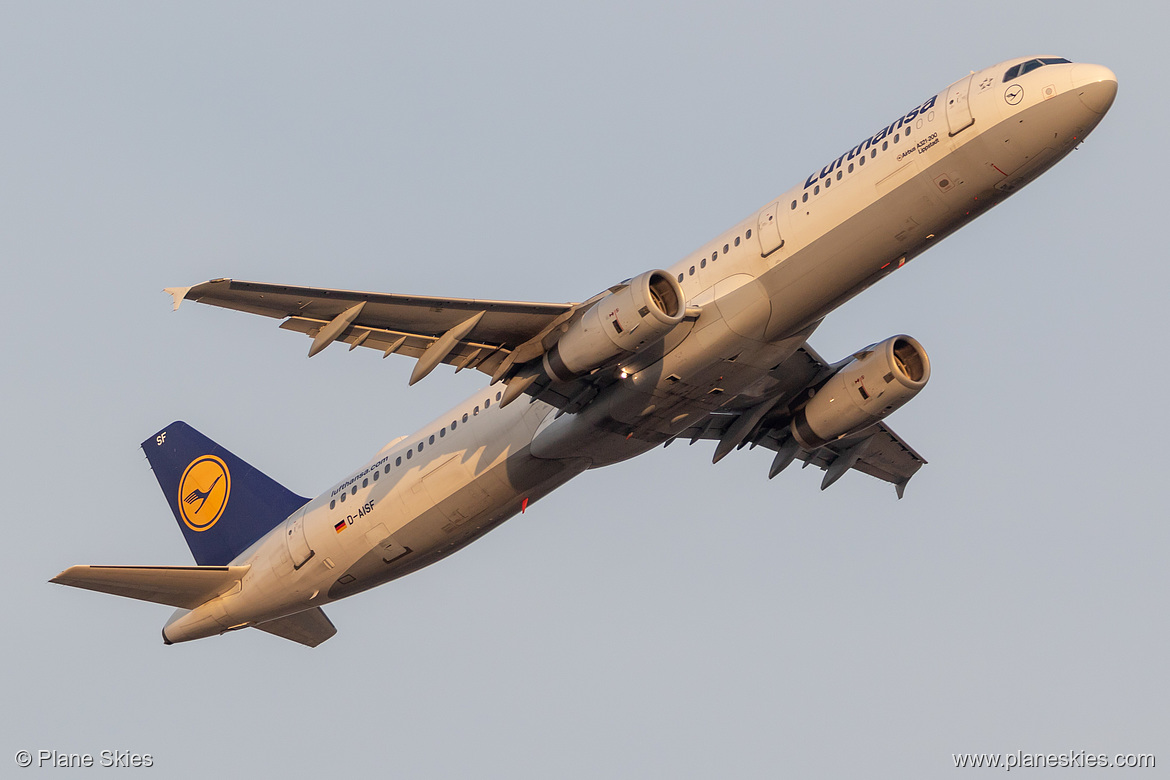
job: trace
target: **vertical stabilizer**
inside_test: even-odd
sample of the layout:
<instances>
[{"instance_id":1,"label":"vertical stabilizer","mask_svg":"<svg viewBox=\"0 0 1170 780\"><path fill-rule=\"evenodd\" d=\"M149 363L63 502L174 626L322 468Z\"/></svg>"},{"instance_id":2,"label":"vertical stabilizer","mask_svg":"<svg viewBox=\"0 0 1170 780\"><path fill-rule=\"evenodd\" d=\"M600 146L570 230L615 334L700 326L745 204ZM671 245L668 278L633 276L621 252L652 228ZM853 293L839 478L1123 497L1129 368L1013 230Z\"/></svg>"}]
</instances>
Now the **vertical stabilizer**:
<instances>
[{"instance_id":1,"label":"vertical stabilizer","mask_svg":"<svg viewBox=\"0 0 1170 780\"><path fill-rule=\"evenodd\" d=\"M310 500L293 493L183 422L176 421L143 442L142 446L197 564L204 566L224 566L254 542Z\"/></svg>"}]
</instances>

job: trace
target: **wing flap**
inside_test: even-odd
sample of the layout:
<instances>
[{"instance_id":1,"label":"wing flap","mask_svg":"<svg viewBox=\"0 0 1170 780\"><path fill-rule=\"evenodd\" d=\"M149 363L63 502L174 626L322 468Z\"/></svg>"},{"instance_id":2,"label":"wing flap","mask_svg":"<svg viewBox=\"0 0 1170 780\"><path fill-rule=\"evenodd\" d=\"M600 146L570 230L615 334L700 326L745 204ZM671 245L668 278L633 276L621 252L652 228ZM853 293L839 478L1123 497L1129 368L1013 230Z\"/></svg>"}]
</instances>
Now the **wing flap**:
<instances>
[{"instance_id":1,"label":"wing flap","mask_svg":"<svg viewBox=\"0 0 1170 780\"><path fill-rule=\"evenodd\" d=\"M317 607L287 616L255 625L256 629L311 647L316 647L336 634L337 630L321 608Z\"/></svg>"},{"instance_id":2,"label":"wing flap","mask_svg":"<svg viewBox=\"0 0 1170 780\"><path fill-rule=\"evenodd\" d=\"M732 450L748 445L763 447L777 453L768 472L771 478L797 459L808 465L814 465L827 472L822 488L832 485L846 470L855 470L895 485L900 499L910 478L926 463L925 459L884 423L877 423L855 434L838 439L811 451L800 448L788 433L788 425L794 412L805 400L807 391L814 389L832 375L837 366L829 364L805 341L786 359L772 369L770 374L775 383L766 399L743 399L739 406L734 402L676 435L675 440L717 440L716 460Z\"/></svg>"},{"instance_id":3,"label":"wing flap","mask_svg":"<svg viewBox=\"0 0 1170 780\"><path fill-rule=\"evenodd\" d=\"M853 468L876 478L895 484L904 484L926 463L925 459L885 424L880 424L853 437L848 437L830 445L842 448L865 438L870 440L864 455Z\"/></svg>"},{"instance_id":4,"label":"wing flap","mask_svg":"<svg viewBox=\"0 0 1170 780\"><path fill-rule=\"evenodd\" d=\"M400 354L417 359L421 357L431 345L438 341L438 337L417 334L404 330L376 328L367 326L353 325L339 336L337 340L349 344L353 349L359 346L381 351L386 357L390 354ZM481 368L490 372L507 353L497 345L475 340L463 340L458 343L442 362L464 368ZM288 318L280 324L281 328L310 336L329 323L321 320L297 316Z\"/></svg>"},{"instance_id":5,"label":"wing flap","mask_svg":"<svg viewBox=\"0 0 1170 780\"><path fill-rule=\"evenodd\" d=\"M851 465L852 469L895 485L901 498L906 484L927 461L884 423L879 423L855 435L839 439L813 451L798 449L794 459L827 471L840 457L849 457L853 448L864 444L863 454ZM692 444L700 440L720 440L739 415L716 413L703 422L680 433L675 439L690 439ZM791 443L790 437L783 431L771 431L754 439L754 444L778 453Z\"/></svg>"},{"instance_id":6,"label":"wing flap","mask_svg":"<svg viewBox=\"0 0 1170 780\"><path fill-rule=\"evenodd\" d=\"M480 311L486 312L474 331L481 340L515 347L537 334L556 317L573 308L573 304L446 298L279 285L226 279L219 279L192 286L183 298L206 304L282 319L297 316L328 322L358 303L366 303L354 325L438 336Z\"/></svg>"},{"instance_id":7,"label":"wing flap","mask_svg":"<svg viewBox=\"0 0 1170 780\"><path fill-rule=\"evenodd\" d=\"M54 583L187 609L192 609L232 589L249 570L250 566L94 566L81 565L71 567L49 580Z\"/></svg>"},{"instance_id":8,"label":"wing flap","mask_svg":"<svg viewBox=\"0 0 1170 780\"><path fill-rule=\"evenodd\" d=\"M381 350L385 355L400 353L419 360L436 342L443 342L431 358L442 356L441 362L453 365L458 369L471 368L494 375L508 359L522 357L521 363L539 356L543 350L542 339L552 327L574 314L578 304L427 297L281 285L225 279L217 279L187 288L170 288L166 290L177 302L187 300L284 320L280 327L314 337L325 334L310 350L311 356L335 340ZM466 332L461 328L474 318L473 326ZM447 349L454 335L454 345Z\"/></svg>"}]
</instances>

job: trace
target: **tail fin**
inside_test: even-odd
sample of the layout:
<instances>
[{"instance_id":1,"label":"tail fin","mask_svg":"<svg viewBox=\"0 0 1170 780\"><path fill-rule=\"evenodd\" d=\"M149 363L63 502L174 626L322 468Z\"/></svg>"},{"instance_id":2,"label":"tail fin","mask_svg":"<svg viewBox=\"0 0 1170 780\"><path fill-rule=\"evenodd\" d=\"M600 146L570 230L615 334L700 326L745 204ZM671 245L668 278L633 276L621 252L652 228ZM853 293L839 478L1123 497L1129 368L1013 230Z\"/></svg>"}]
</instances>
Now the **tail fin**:
<instances>
[{"instance_id":1,"label":"tail fin","mask_svg":"<svg viewBox=\"0 0 1170 780\"><path fill-rule=\"evenodd\" d=\"M141 444L197 564L201 566L224 566L309 500L293 493L184 423L177 420Z\"/></svg>"}]
</instances>

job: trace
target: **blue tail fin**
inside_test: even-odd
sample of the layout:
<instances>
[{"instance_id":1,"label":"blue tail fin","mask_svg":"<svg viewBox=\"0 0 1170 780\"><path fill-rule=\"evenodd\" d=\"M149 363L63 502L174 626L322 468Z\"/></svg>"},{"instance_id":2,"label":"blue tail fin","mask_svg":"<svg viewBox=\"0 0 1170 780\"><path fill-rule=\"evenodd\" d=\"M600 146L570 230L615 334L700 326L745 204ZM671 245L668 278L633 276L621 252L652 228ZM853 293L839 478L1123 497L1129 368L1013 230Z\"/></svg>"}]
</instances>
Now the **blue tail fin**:
<instances>
[{"instance_id":1,"label":"blue tail fin","mask_svg":"<svg viewBox=\"0 0 1170 780\"><path fill-rule=\"evenodd\" d=\"M198 565L224 565L310 500L291 492L183 422L176 421L142 443L142 447Z\"/></svg>"}]
</instances>

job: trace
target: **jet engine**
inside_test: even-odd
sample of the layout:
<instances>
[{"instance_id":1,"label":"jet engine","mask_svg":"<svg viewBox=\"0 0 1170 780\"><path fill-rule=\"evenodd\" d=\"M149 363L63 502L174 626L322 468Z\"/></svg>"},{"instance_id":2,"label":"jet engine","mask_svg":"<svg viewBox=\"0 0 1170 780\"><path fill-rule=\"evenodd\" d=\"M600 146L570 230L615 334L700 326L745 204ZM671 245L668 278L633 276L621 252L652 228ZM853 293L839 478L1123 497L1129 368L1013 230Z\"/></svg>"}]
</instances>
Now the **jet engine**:
<instances>
[{"instance_id":1,"label":"jet engine","mask_svg":"<svg viewBox=\"0 0 1170 780\"><path fill-rule=\"evenodd\" d=\"M898 335L859 351L834 374L793 417L790 426L793 437L805 450L813 450L837 438L859 432L881 420L913 398L926 384L930 375L929 359L920 344L910 336Z\"/></svg>"},{"instance_id":2,"label":"jet engine","mask_svg":"<svg viewBox=\"0 0 1170 780\"><path fill-rule=\"evenodd\" d=\"M557 381L566 382L591 371L624 354L632 354L661 339L683 320L686 307L681 287L673 276L663 270L652 270L633 278L622 287L600 299L569 327L553 347L545 353L543 363L545 371Z\"/></svg>"}]
</instances>

